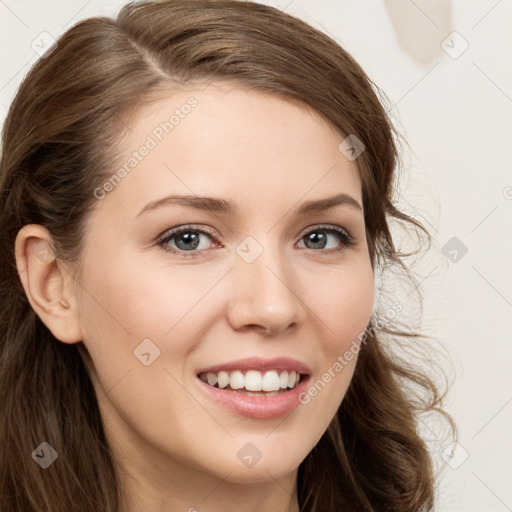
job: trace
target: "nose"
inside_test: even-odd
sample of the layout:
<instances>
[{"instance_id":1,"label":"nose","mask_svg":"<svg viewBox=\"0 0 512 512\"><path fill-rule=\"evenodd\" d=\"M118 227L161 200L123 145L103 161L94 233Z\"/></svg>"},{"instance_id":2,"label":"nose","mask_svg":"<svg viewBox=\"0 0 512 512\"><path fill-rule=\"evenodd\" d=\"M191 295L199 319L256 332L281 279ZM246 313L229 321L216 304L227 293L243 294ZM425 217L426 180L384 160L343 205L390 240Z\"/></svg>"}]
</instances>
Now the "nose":
<instances>
[{"instance_id":1,"label":"nose","mask_svg":"<svg viewBox=\"0 0 512 512\"><path fill-rule=\"evenodd\" d=\"M296 328L303 321L305 316L304 305L300 298L297 284L298 280L294 269L284 254L266 247L258 258L250 264L236 254L234 268L231 274L232 291L227 311L228 321L232 328L238 330L254 330L266 335L276 335Z\"/></svg>"}]
</instances>

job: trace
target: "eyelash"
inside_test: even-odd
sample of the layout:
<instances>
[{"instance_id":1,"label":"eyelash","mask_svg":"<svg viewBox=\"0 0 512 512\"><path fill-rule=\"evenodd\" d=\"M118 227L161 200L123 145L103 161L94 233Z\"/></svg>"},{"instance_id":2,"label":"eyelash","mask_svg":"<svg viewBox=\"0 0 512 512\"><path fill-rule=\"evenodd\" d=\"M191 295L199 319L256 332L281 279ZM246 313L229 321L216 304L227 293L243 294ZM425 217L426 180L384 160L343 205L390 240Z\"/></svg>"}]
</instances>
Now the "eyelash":
<instances>
[{"instance_id":1,"label":"eyelash","mask_svg":"<svg viewBox=\"0 0 512 512\"><path fill-rule=\"evenodd\" d=\"M180 256L186 258L192 258L199 257L207 250L191 251L187 251L171 248L167 245L170 241L182 234L191 232L209 235L216 242L215 234L210 230L203 228L200 229L191 225L186 225L166 232L157 238L157 245L161 247L166 251ZM342 244L338 248L326 250L306 249L313 252L330 253L338 252L351 247L355 244L355 239L344 229L340 227L329 225L318 225L303 234L300 240L302 240L309 234L317 232L322 232L335 235Z\"/></svg>"}]
</instances>

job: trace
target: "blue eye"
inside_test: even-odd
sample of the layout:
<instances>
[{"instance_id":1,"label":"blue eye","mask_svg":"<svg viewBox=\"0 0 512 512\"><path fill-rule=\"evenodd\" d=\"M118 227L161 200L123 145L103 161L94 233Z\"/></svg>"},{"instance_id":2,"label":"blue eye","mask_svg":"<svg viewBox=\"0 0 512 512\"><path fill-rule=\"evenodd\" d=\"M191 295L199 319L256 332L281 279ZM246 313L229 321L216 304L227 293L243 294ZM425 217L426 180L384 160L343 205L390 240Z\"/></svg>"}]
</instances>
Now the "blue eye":
<instances>
[{"instance_id":1,"label":"blue eye","mask_svg":"<svg viewBox=\"0 0 512 512\"><path fill-rule=\"evenodd\" d=\"M158 244L168 251L175 253L179 253L184 256L197 256L198 252L208 248L208 242L205 242L201 239L207 238L211 240L213 239L213 234L203 229L199 229L188 226L183 226L165 234L159 239ZM190 252L192 254L182 254Z\"/></svg>"},{"instance_id":2,"label":"blue eye","mask_svg":"<svg viewBox=\"0 0 512 512\"><path fill-rule=\"evenodd\" d=\"M311 249L315 250L320 249L329 249L340 250L344 247L349 247L355 244L354 240L348 232L342 228L331 226L318 226L306 233L301 239L299 243L304 241L304 245L307 249ZM327 247L329 244L329 237L336 239L338 243L331 247ZM306 246L306 242L312 246Z\"/></svg>"}]
</instances>

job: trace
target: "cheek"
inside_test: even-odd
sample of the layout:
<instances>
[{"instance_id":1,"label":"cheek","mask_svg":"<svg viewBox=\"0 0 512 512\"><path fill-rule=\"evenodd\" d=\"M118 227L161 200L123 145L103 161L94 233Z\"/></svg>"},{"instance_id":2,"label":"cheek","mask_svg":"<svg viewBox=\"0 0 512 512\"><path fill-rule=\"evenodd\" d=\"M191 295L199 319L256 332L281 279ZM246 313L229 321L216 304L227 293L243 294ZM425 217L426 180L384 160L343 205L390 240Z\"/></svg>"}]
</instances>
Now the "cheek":
<instances>
[{"instance_id":1,"label":"cheek","mask_svg":"<svg viewBox=\"0 0 512 512\"><path fill-rule=\"evenodd\" d=\"M340 267L337 277L324 284L325 293L317 295L315 307L322 324L325 327L321 342L322 356L322 363L321 367L310 383L301 401L306 405L311 403L311 409L322 408L316 412L324 421L323 428L326 428L339 406L351 381L356 364L363 335L368 325L372 311L375 291L373 272L369 262L356 262L351 266Z\"/></svg>"},{"instance_id":2,"label":"cheek","mask_svg":"<svg viewBox=\"0 0 512 512\"><path fill-rule=\"evenodd\" d=\"M325 339L324 350L332 356L337 356L340 352L347 350L353 340L359 340L358 336L367 328L372 310L375 290L373 272L369 262L362 261L349 265L340 267L336 275L322 280L323 285L316 290L323 290L322 294L317 292L314 299L315 309L323 322L328 335Z\"/></svg>"},{"instance_id":3,"label":"cheek","mask_svg":"<svg viewBox=\"0 0 512 512\"><path fill-rule=\"evenodd\" d=\"M175 333L189 320L208 293L222 277L223 272L212 271L199 273L194 265L182 266L149 265L147 260L120 252L116 257L98 254L94 259L107 262L97 266L90 264L85 286L87 293L82 294L85 306L82 322L85 331L89 333L88 339L97 338L100 327L102 336L109 334L112 339L123 340L131 346L147 338L167 344L173 340Z\"/></svg>"}]
</instances>

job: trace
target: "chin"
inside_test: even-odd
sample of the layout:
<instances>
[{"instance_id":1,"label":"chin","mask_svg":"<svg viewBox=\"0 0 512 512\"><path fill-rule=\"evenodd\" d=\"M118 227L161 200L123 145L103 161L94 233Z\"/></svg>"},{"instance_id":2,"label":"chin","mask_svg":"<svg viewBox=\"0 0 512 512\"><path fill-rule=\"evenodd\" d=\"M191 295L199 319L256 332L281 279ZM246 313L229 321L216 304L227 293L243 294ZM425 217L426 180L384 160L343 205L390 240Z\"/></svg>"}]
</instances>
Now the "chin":
<instances>
[{"instance_id":1,"label":"chin","mask_svg":"<svg viewBox=\"0 0 512 512\"><path fill-rule=\"evenodd\" d=\"M227 448L215 458L215 473L220 477L234 483L241 483L246 484L269 481L282 478L296 471L313 447L305 444L304 440L291 441L291 436L280 436L274 443L270 440L272 433L269 438L252 436L244 436L244 441L237 437L232 447Z\"/></svg>"}]
</instances>

